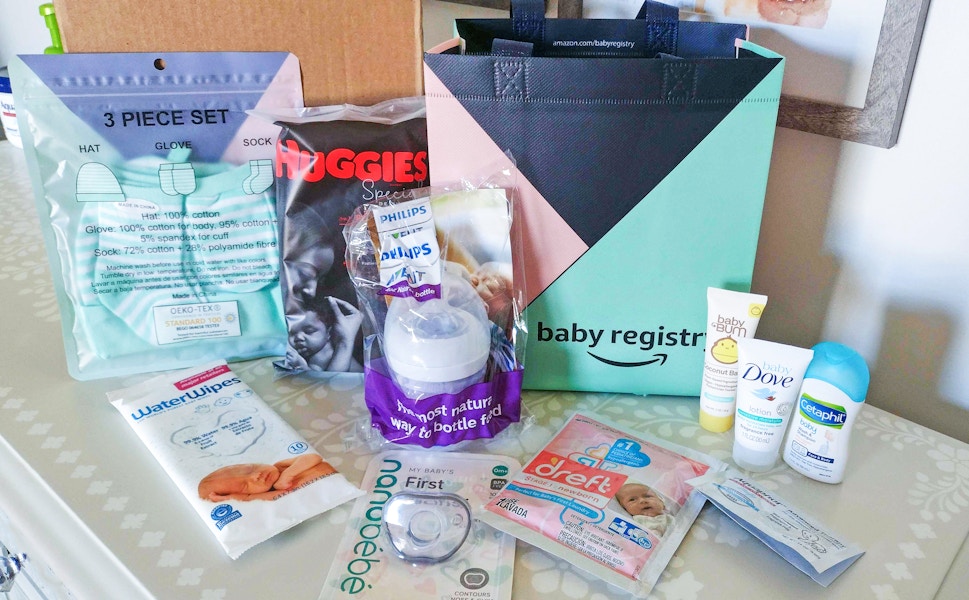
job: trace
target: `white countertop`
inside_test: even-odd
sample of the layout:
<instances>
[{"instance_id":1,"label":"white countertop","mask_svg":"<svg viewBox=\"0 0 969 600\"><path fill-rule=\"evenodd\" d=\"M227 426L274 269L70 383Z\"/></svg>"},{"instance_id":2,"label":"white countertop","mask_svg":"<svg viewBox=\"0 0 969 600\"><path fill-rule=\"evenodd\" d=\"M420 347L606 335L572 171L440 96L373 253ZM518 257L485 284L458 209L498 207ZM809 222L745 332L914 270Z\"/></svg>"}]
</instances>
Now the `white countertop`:
<instances>
[{"instance_id":1,"label":"white countertop","mask_svg":"<svg viewBox=\"0 0 969 600\"><path fill-rule=\"evenodd\" d=\"M56 301L21 151L5 141L0 146L0 377L0 508L34 536L33 546L79 598L102 597L186 599L273 598L316 600L350 512L348 504L304 523L251 550L235 561L230 561L146 449L105 399L105 393L141 378L76 382L67 375ZM753 478L868 552L828 589L814 583L708 504L659 582L652 597L672 599L747 597L887 599L964 598L969 576L969 446L871 406L866 406L856 427L846 481L834 487L805 478L783 465ZM362 449L345 452L346 432L366 419L359 380L332 382L274 378L270 358L232 365L239 375L354 483L359 483L372 455ZM683 444L729 461L733 435L708 433L697 426L697 399L532 391L525 394L524 405L537 424L534 431L550 433L577 409L593 412L629 428ZM616 590L542 551L518 543L513 598L547 597L597 600L619 596ZM499 451L526 459L538 448L507 438Z\"/></svg>"}]
</instances>

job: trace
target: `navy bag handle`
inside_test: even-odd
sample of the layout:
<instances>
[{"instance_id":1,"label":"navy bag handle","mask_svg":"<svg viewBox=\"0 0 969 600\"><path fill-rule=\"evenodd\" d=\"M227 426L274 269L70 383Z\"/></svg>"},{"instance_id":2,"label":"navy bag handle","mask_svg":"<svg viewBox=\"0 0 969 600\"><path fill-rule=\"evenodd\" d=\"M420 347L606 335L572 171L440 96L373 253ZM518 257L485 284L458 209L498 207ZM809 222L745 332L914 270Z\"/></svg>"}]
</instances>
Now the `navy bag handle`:
<instances>
[{"instance_id":1,"label":"navy bag handle","mask_svg":"<svg viewBox=\"0 0 969 600\"><path fill-rule=\"evenodd\" d=\"M545 0L512 0L510 4L510 14L513 30L518 40L524 42L537 43L544 39L545 11Z\"/></svg>"},{"instance_id":2,"label":"navy bag handle","mask_svg":"<svg viewBox=\"0 0 969 600\"><path fill-rule=\"evenodd\" d=\"M652 0L646 0L635 18L640 19L660 21L671 21L678 22L679 18L679 9L674 6Z\"/></svg>"}]
</instances>

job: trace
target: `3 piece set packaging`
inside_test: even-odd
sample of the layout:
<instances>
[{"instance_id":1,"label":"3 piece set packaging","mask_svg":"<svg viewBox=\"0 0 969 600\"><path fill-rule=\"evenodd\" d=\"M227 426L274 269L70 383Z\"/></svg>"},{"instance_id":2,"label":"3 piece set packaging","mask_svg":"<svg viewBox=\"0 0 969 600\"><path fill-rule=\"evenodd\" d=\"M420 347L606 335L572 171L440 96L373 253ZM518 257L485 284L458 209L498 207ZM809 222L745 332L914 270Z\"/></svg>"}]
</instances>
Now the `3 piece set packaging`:
<instances>
[{"instance_id":1,"label":"3 piece set packaging","mask_svg":"<svg viewBox=\"0 0 969 600\"><path fill-rule=\"evenodd\" d=\"M746 41L742 26L707 23L713 42L692 23L679 32L680 46L610 47L607 58L574 42L582 28L548 22L548 38L502 41L524 31L501 22L461 22L470 53L461 57L452 46L426 55L427 95L369 105L303 108L298 61L289 53L185 53L22 57L11 67L27 154L62 316L69 372L78 380L182 368L108 395L231 557L335 505L358 498L322 597L382 597L406 581L439 598L474 590L479 598L510 598L515 538L526 540L636 595L648 595L708 497L733 516L729 500L764 495L729 488L722 462L577 414L524 469L510 457L434 451L380 453L358 488L342 477L222 362L274 355L277 375L361 371L372 425L386 442L431 449L494 437L520 420L522 387L582 389L691 394L699 388L704 334L707 357L737 353L704 331L699 286L749 282L784 59ZM701 257L685 247L684 230L716 238L702 206L681 207L681 188L716 161L716 199L702 185L686 195L733 205L730 232ZM668 109L699 124L705 135L660 148L671 136L646 135L632 123L666 123ZM845 554L835 565L795 549L802 569L826 584L860 554L826 533ZM656 84L662 95L644 100L598 79L618 66ZM634 31L676 31L676 14L647 1ZM567 55L587 76L550 77L532 57ZM548 125L554 117L549 148L535 149L527 123ZM591 85L597 83L614 110L590 115ZM517 14L545 23L534 2L516 1ZM595 162L609 171L592 178L582 156L615 157ZM637 277L614 258L634 251ZM800 543L770 531L765 538L791 548ZM757 532L770 528L750 515L738 519ZM538 370L525 370L526 339ZM643 169L642 158L662 156L656 169ZM473 78L459 68L459 58L475 63ZM575 151L573 129L590 148ZM605 299L594 279L616 291ZM576 303L591 288L597 300Z\"/></svg>"}]
</instances>

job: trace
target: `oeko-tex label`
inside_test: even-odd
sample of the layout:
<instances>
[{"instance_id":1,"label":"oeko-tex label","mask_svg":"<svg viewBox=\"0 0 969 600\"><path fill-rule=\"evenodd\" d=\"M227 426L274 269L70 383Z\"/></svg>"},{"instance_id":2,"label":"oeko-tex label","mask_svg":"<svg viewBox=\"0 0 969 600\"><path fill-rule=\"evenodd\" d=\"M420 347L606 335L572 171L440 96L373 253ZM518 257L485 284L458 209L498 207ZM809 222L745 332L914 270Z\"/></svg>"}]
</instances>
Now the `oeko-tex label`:
<instances>
[{"instance_id":1,"label":"oeko-tex label","mask_svg":"<svg viewBox=\"0 0 969 600\"><path fill-rule=\"evenodd\" d=\"M220 302L157 306L153 310L156 336L158 344L168 344L190 340L241 336L241 330L237 301Z\"/></svg>"}]
</instances>

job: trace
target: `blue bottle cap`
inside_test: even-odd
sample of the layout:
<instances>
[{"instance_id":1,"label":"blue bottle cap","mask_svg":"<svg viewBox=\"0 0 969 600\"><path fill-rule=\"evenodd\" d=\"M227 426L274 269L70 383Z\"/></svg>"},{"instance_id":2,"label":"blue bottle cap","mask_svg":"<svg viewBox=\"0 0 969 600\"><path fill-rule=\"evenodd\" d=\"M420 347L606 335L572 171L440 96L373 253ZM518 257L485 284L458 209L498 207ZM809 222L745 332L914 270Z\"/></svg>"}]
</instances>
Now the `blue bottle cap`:
<instances>
[{"instance_id":1,"label":"blue bottle cap","mask_svg":"<svg viewBox=\"0 0 969 600\"><path fill-rule=\"evenodd\" d=\"M868 367L863 357L850 347L834 342L820 342L813 347L814 356L807 369L804 378L811 378L827 382L842 390L855 402L864 402L870 380L870 375Z\"/></svg>"}]
</instances>

